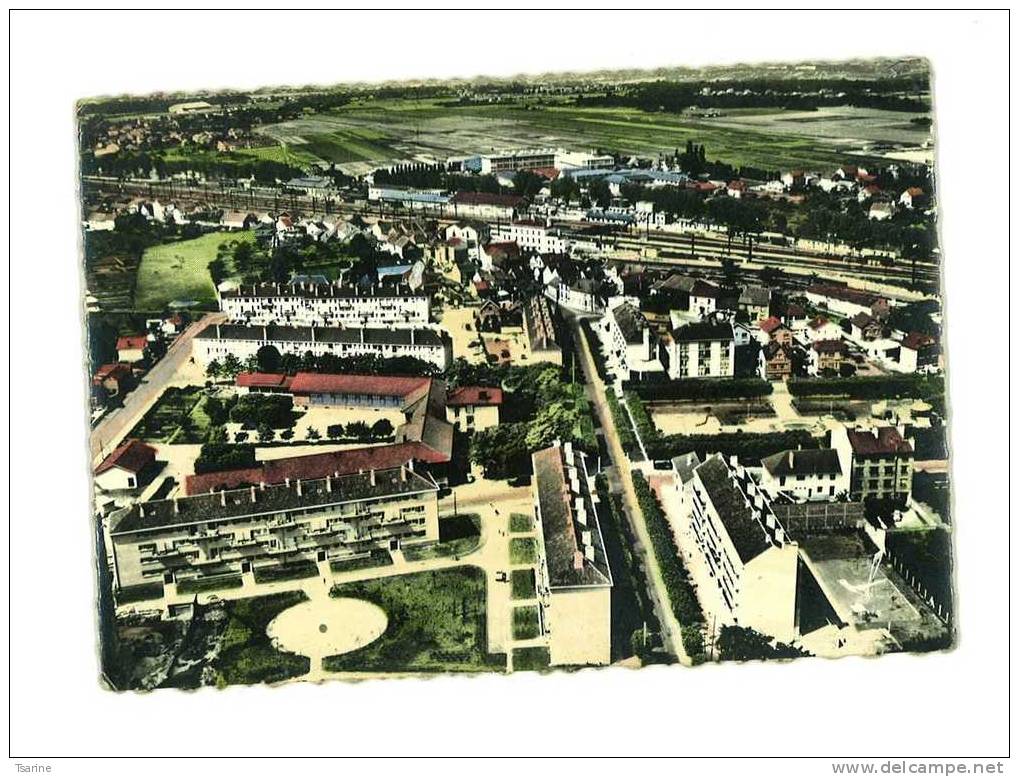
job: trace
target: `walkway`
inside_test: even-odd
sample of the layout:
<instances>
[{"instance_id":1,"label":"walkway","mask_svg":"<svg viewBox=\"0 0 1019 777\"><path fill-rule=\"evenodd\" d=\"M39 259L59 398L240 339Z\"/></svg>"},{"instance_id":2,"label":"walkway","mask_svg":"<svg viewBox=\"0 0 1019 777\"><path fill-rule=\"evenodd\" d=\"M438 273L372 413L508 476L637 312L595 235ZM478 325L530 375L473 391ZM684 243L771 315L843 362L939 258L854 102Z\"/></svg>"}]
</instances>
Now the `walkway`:
<instances>
[{"instance_id":1,"label":"walkway","mask_svg":"<svg viewBox=\"0 0 1019 777\"><path fill-rule=\"evenodd\" d=\"M569 317L576 349L587 381L590 395L599 417L610 457L619 475L624 511L639 541L634 550L640 556L652 586L650 594L663 629L663 643L685 664L692 663L684 648L681 636L681 627L672 610L660 567L652 550L652 546L643 513L639 506L632 482L631 474L632 464L622 447L606 400L605 386L600 378L586 339L576 317Z\"/></svg>"}]
</instances>

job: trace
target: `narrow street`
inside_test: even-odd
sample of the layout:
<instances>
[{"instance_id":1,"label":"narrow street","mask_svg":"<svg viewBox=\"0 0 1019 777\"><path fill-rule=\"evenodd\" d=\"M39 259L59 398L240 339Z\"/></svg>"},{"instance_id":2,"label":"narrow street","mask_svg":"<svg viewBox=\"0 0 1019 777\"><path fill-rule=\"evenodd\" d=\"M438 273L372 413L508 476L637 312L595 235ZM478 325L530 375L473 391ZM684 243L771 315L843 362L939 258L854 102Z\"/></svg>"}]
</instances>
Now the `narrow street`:
<instances>
[{"instance_id":1,"label":"narrow street","mask_svg":"<svg viewBox=\"0 0 1019 777\"><path fill-rule=\"evenodd\" d=\"M124 405L108 415L90 432L90 450L94 467L121 442L122 438L143 416L191 355L191 340L208 326L226 320L223 313L210 313L193 323L171 344L166 353L143 378L141 383L127 395Z\"/></svg>"},{"instance_id":2,"label":"narrow street","mask_svg":"<svg viewBox=\"0 0 1019 777\"><path fill-rule=\"evenodd\" d=\"M569 320L577 352L588 384L590 397L600 420L610 458L617 472L622 494L624 511L639 541L639 546L633 549L641 558L652 587L649 593L655 605L655 610L663 629L662 639L665 645L684 665L692 663L683 646L680 624L673 613L658 561L655 557L643 513L639 506L630 474L632 465L619 440L606 399L605 386L600 378L590 349L576 317L570 316Z\"/></svg>"}]
</instances>

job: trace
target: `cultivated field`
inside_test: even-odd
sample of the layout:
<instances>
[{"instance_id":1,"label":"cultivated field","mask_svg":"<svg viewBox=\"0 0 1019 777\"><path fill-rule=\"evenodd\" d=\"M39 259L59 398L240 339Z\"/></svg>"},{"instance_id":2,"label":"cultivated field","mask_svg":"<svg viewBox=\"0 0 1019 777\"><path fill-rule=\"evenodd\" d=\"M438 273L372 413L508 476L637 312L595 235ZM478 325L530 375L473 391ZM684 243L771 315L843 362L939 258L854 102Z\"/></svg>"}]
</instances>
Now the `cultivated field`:
<instances>
[{"instance_id":1,"label":"cultivated field","mask_svg":"<svg viewBox=\"0 0 1019 777\"><path fill-rule=\"evenodd\" d=\"M770 109L725 111L723 116L711 118L627 108L598 108L530 101L511 104L458 104L441 100L393 100L358 101L324 114L274 125L263 130L266 135L338 164L351 173L371 167L365 163L404 160L424 161L509 147L558 145L650 155L672 151L689 140L706 144L708 158L775 169L798 167L823 169L844 161L846 154L865 154L865 147L877 141L918 145L930 136L926 128L908 123L913 114L851 107L825 108L813 112Z\"/></svg>"}]
</instances>

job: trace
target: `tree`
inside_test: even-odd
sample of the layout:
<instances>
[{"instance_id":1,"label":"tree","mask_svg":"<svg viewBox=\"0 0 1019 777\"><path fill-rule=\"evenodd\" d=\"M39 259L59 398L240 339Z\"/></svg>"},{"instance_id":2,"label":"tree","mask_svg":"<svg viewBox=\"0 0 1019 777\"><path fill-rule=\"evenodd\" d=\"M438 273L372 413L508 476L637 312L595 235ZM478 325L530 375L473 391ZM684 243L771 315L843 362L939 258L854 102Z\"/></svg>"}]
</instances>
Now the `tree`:
<instances>
[{"instance_id":1,"label":"tree","mask_svg":"<svg viewBox=\"0 0 1019 777\"><path fill-rule=\"evenodd\" d=\"M221 368L219 372L220 377L232 379L236 378L237 374L242 370L242 365L238 357L230 352L223 360Z\"/></svg>"},{"instance_id":2,"label":"tree","mask_svg":"<svg viewBox=\"0 0 1019 777\"><path fill-rule=\"evenodd\" d=\"M321 433L314 427L309 426L306 431L306 439L311 440L319 440L321 437Z\"/></svg>"},{"instance_id":3,"label":"tree","mask_svg":"<svg viewBox=\"0 0 1019 777\"><path fill-rule=\"evenodd\" d=\"M774 642L767 636L749 628L725 625L721 627L716 646L721 660L733 660L740 661L770 659L793 658L810 655L797 647L779 642Z\"/></svg>"},{"instance_id":4,"label":"tree","mask_svg":"<svg viewBox=\"0 0 1019 777\"><path fill-rule=\"evenodd\" d=\"M252 244L246 241L241 241L236 244L233 250L233 261L235 270L238 274L245 275L253 271L254 250Z\"/></svg>"},{"instance_id":5,"label":"tree","mask_svg":"<svg viewBox=\"0 0 1019 777\"><path fill-rule=\"evenodd\" d=\"M259 442L265 443L273 441L275 438L275 431L268 423L262 423L257 428L257 433Z\"/></svg>"},{"instance_id":6,"label":"tree","mask_svg":"<svg viewBox=\"0 0 1019 777\"><path fill-rule=\"evenodd\" d=\"M346 430L348 436L359 439L366 439L370 437L371 432L367 423L363 421L354 421L347 425Z\"/></svg>"},{"instance_id":7,"label":"tree","mask_svg":"<svg viewBox=\"0 0 1019 777\"><path fill-rule=\"evenodd\" d=\"M391 422L387 418L383 418L376 421L371 428L371 435L376 438L386 438L391 436L394 432L394 428Z\"/></svg>"},{"instance_id":8,"label":"tree","mask_svg":"<svg viewBox=\"0 0 1019 777\"><path fill-rule=\"evenodd\" d=\"M550 446L557 440L567 440L572 439L572 432L579 419L579 413L559 402L545 405L540 408L535 418L529 426L525 440L528 449L532 452Z\"/></svg>"},{"instance_id":9,"label":"tree","mask_svg":"<svg viewBox=\"0 0 1019 777\"><path fill-rule=\"evenodd\" d=\"M524 474L529 471L530 459L526 438L528 431L528 424L519 423L505 423L476 432L471 440L470 449L470 457L472 461L482 467L486 477L496 479L506 478Z\"/></svg>"},{"instance_id":10,"label":"tree","mask_svg":"<svg viewBox=\"0 0 1019 777\"><path fill-rule=\"evenodd\" d=\"M206 376L213 379L218 378L222 373L223 368L218 360L212 359L206 367Z\"/></svg>"},{"instance_id":11,"label":"tree","mask_svg":"<svg viewBox=\"0 0 1019 777\"><path fill-rule=\"evenodd\" d=\"M260 347L256 354L256 358L259 371L267 373L275 373L279 372L281 364L281 356L279 351L275 346L267 344Z\"/></svg>"}]
</instances>

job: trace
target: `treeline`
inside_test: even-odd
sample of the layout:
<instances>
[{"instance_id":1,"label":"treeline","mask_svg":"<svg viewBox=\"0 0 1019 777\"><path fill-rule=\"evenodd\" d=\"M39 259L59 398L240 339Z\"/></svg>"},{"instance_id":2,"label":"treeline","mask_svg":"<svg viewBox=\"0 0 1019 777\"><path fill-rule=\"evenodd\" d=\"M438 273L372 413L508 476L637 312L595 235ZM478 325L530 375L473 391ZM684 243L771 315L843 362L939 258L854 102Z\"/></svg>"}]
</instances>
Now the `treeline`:
<instances>
[{"instance_id":1,"label":"treeline","mask_svg":"<svg viewBox=\"0 0 1019 777\"><path fill-rule=\"evenodd\" d=\"M659 566L669 599L670 606L681 627L681 636L686 652L696 664L705 660L703 633L705 618L688 571L684 565L670 525L659 502L643 474L638 470L632 470L632 480L638 503L646 523L653 550Z\"/></svg>"},{"instance_id":2,"label":"treeline","mask_svg":"<svg viewBox=\"0 0 1019 777\"><path fill-rule=\"evenodd\" d=\"M499 184L494 175L476 175L466 174L442 164L429 165L421 163L398 165L388 169L380 169L373 174L374 184L380 186L396 186L426 189L440 189L446 191L459 191L493 193L503 193L507 190Z\"/></svg>"},{"instance_id":3,"label":"treeline","mask_svg":"<svg viewBox=\"0 0 1019 777\"><path fill-rule=\"evenodd\" d=\"M789 393L795 397L843 397L862 400L876 400L908 397L926 400L944 398L944 380L942 376L932 375L904 374L905 375L882 375L824 379L818 378L791 378L788 382Z\"/></svg>"},{"instance_id":4,"label":"treeline","mask_svg":"<svg viewBox=\"0 0 1019 777\"><path fill-rule=\"evenodd\" d=\"M678 434L666 435L644 442L649 457L658 460L671 459L684 453L695 452L703 459L718 452L725 457L737 456L743 464L757 466L762 458L781 451L800 448L820 448L825 440L812 436L808 430L793 430L781 432L747 433L741 431L707 435L688 435Z\"/></svg>"},{"instance_id":5,"label":"treeline","mask_svg":"<svg viewBox=\"0 0 1019 777\"><path fill-rule=\"evenodd\" d=\"M259 159L230 152L216 153L201 151L185 159L166 159L161 152L140 152L122 151L118 153L98 158L91 152L83 153L81 161L83 175L101 175L119 178L136 177L148 177L153 171L160 180L179 173L199 173L208 178L253 178L260 183L272 184L279 180L285 181L305 174L304 168L270 160Z\"/></svg>"},{"instance_id":6,"label":"treeline","mask_svg":"<svg viewBox=\"0 0 1019 777\"><path fill-rule=\"evenodd\" d=\"M771 382L758 378L729 378L725 379L683 379L654 384L624 380L623 386L625 391L631 391L644 401L723 400L760 398L770 395L773 390Z\"/></svg>"},{"instance_id":7,"label":"treeline","mask_svg":"<svg viewBox=\"0 0 1019 777\"><path fill-rule=\"evenodd\" d=\"M909 112L925 112L930 110L930 101L922 95L930 89L927 76L908 76L902 78L883 80L830 79L804 81L797 79L752 79L737 81L670 82L660 81L613 87L604 94L579 96L575 102L582 106L613 107L632 107L651 112L660 111L676 113L689 109L778 108L801 110L814 110L822 107L843 105Z\"/></svg>"}]
</instances>

